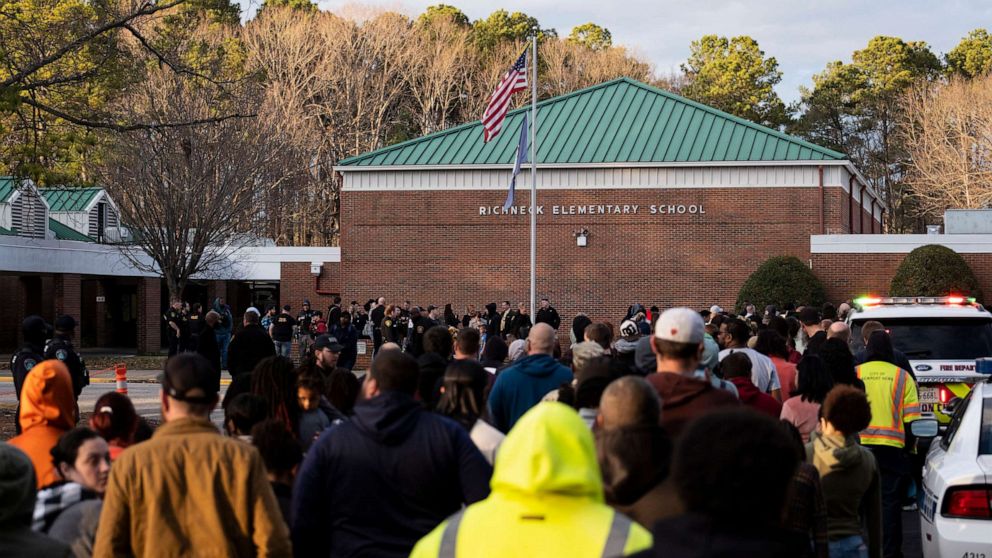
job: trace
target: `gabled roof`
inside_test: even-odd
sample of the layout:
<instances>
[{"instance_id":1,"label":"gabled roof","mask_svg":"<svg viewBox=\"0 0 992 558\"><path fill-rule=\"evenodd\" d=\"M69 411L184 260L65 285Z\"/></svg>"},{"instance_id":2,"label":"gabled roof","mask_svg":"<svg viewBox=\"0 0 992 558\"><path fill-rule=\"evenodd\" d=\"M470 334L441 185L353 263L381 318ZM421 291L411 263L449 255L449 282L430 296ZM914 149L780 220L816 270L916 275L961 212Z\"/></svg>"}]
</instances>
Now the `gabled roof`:
<instances>
[{"instance_id":1,"label":"gabled roof","mask_svg":"<svg viewBox=\"0 0 992 558\"><path fill-rule=\"evenodd\" d=\"M89 205L103 190L102 188L92 187L49 187L39 189L40 194L45 198L49 205L51 212L85 212Z\"/></svg>"},{"instance_id":2,"label":"gabled roof","mask_svg":"<svg viewBox=\"0 0 992 558\"><path fill-rule=\"evenodd\" d=\"M827 160L846 160L845 155L628 78L620 78L538 103L537 130L538 164L551 164L713 162L761 162ZM481 122L476 121L346 159L338 164L342 167L471 165L512 164L524 115L531 109L527 106L509 112L498 137L487 144L483 142Z\"/></svg>"},{"instance_id":3,"label":"gabled roof","mask_svg":"<svg viewBox=\"0 0 992 558\"><path fill-rule=\"evenodd\" d=\"M52 218L49 218L49 228L55 235L57 239L64 240L69 240L87 242L95 242L92 238L77 231L67 226Z\"/></svg>"},{"instance_id":4,"label":"gabled roof","mask_svg":"<svg viewBox=\"0 0 992 558\"><path fill-rule=\"evenodd\" d=\"M16 186L15 179L11 177L0 177L0 203L6 203L16 190Z\"/></svg>"}]
</instances>

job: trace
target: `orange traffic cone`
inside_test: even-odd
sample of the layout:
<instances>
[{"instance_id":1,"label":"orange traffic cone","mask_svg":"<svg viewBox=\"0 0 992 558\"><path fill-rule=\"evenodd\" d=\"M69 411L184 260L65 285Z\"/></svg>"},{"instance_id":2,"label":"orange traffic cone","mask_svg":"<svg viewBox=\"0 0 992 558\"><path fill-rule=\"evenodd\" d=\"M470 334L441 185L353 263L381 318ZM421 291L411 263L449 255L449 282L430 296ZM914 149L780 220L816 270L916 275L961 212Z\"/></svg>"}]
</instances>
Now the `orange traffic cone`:
<instances>
[{"instance_id":1,"label":"orange traffic cone","mask_svg":"<svg viewBox=\"0 0 992 558\"><path fill-rule=\"evenodd\" d=\"M117 393L128 394L127 381L127 369L125 363L115 365L116 389Z\"/></svg>"}]
</instances>

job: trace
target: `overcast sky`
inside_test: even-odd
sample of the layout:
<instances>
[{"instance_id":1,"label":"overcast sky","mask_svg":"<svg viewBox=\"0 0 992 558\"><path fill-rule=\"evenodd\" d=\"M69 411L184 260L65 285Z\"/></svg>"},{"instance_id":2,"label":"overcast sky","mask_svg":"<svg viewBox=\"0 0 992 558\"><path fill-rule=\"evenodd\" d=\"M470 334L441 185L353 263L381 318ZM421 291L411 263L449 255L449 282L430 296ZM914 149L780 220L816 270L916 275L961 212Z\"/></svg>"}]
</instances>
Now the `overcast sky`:
<instances>
[{"instance_id":1,"label":"overcast sky","mask_svg":"<svg viewBox=\"0 0 992 558\"><path fill-rule=\"evenodd\" d=\"M977 27L992 28L992 0L772 0L750 1L710 0L529 0L443 0L460 8L473 20L486 16L494 10L523 11L538 18L542 26L555 28L561 36L566 36L574 26L592 21L611 30L614 44L624 45L651 63L660 75L675 71L688 55L689 42L705 34L732 36L744 34L754 37L767 55L776 57L784 76L777 90L787 103L799 97L798 87L811 83L811 77L832 60L850 61L850 54L876 35L890 35L909 40L925 40L940 55L954 47L967 32ZM413 15L440 1L405 0L399 1L366 0L360 4L377 6ZM322 9L335 11L356 3L337 0L319 0ZM247 15L253 12L259 0L240 0Z\"/></svg>"}]
</instances>

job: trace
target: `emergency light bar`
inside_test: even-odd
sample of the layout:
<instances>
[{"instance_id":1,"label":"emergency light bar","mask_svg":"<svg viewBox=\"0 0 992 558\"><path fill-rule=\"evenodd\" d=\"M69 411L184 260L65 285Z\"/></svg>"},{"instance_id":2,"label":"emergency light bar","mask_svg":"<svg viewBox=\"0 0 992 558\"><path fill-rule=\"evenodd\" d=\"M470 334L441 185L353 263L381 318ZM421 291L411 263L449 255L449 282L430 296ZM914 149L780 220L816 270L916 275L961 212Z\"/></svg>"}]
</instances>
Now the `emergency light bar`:
<instances>
[{"instance_id":1,"label":"emergency light bar","mask_svg":"<svg viewBox=\"0 0 992 558\"><path fill-rule=\"evenodd\" d=\"M854 304L860 307L887 305L900 305L917 304L940 305L956 305L975 304L977 300L973 297L967 297L952 295L951 296L935 297L862 297L853 300Z\"/></svg>"}]
</instances>

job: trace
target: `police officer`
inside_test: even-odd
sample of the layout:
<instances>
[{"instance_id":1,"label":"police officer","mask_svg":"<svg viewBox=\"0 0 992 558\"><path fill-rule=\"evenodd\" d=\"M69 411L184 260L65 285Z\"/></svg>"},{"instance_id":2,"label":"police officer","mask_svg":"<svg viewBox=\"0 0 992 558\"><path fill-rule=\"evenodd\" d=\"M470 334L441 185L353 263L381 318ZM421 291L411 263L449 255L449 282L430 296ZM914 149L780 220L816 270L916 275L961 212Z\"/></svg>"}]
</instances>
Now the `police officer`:
<instances>
[{"instance_id":1,"label":"police officer","mask_svg":"<svg viewBox=\"0 0 992 558\"><path fill-rule=\"evenodd\" d=\"M169 346L168 356L170 357L180 352L181 348L181 342L184 334L184 330L187 326L188 322L186 317L182 310L182 302L178 299L173 299L170 307L163 316L167 329L167 335Z\"/></svg>"},{"instance_id":2,"label":"police officer","mask_svg":"<svg viewBox=\"0 0 992 558\"><path fill-rule=\"evenodd\" d=\"M392 342L398 344L402 347L401 341L399 320L401 312L400 308L394 305L390 305L386 308L384 317L381 326L381 335L384 343Z\"/></svg>"},{"instance_id":3,"label":"police officer","mask_svg":"<svg viewBox=\"0 0 992 558\"><path fill-rule=\"evenodd\" d=\"M417 358L423 354L423 338L426 331L436 324L430 318L422 313L419 307L413 307L411 312L408 329L406 351Z\"/></svg>"},{"instance_id":4,"label":"police officer","mask_svg":"<svg viewBox=\"0 0 992 558\"><path fill-rule=\"evenodd\" d=\"M75 349L72 343L76 322L74 318L65 314L57 318L55 322L55 332L53 337L44 348L44 359L56 359L62 361L68 369L73 383L74 394L77 400L84 386L90 385L89 374L84 361Z\"/></svg>"},{"instance_id":5,"label":"police officer","mask_svg":"<svg viewBox=\"0 0 992 558\"><path fill-rule=\"evenodd\" d=\"M551 306L548 298L542 298L540 302L540 308L536 315L536 323L546 323L556 330L560 327L561 320L557 310Z\"/></svg>"},{"instance_id":6,"label":"police officer","mask_svg":"<svg viewBox=\"0 0 992 558\"><path fill-rule=\"evenodd\" d=\"M310 353L314 338L312 334L312 323L317 313L311 309L310 301L305 299L302 306L302 310L297 318L299 328L298 333L299 348L301 356L301 362Z\"/></svg>"},{"instance_id":7,"label":"police officer","mask_svg":"<svg viewBox=\"0 0 992 558\"><path fill-rule=\"evenodd\" d=\"M19 420L19 409L21 388L27 375L34 366L43 360L45 342L51 333L51 327L39 316L33 315L25 318L22 323L22 331L25 344L12 355L10 363L17 400L17 410L15 416L15 425L18 435L21 430Z\"/></svg>"}]
</instances>

